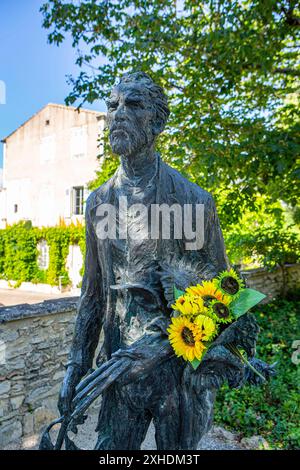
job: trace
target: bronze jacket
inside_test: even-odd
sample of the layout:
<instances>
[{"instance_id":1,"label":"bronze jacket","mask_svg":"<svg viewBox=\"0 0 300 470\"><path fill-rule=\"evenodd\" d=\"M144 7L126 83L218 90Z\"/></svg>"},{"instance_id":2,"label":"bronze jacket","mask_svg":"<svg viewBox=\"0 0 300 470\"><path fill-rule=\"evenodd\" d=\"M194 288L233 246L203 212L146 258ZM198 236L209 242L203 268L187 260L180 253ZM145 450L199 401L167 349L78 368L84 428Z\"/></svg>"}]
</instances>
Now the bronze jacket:
<instances>
[{"instance_id":1,"label":"bronze jacket","mask_svg":"<svg viewBox=\"0 0 300 470\"><path fill-rule=\"evenodd\" d=\"M100 356L100 362L110 358L112 354L120 348L120 333L116 316L116 290L110 287L116 284L111 258L111 249L109 239L98 239L96 234L97 208L102 204L116 204L114 189L118 183L121 170L121 165L112 177L89 196L86 205L86 246L85 267L74 337L70 355L70 363L79 365L82 376L91 368L102 326L104 334L104 341ZM186 250L186 239L158 239L159 261L162 267L161 286L162 297L166 300L161 312L166 321L171 314L170 305L172 301L173 283L179 288L184 288L193 283L212 278L229 266L225 251L224 243L214 202L212 196L195 184L189 181L159 158L159 162L156 183L156 203L161 204L204 204L204 244L200 250Z\"/></svg>"}]
</instances>

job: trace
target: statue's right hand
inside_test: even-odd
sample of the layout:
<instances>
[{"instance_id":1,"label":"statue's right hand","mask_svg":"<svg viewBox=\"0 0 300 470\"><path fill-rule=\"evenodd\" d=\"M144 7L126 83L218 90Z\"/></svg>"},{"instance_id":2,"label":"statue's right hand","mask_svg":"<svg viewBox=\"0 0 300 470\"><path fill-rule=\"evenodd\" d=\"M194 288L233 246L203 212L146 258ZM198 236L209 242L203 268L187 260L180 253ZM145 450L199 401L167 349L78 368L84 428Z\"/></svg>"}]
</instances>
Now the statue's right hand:
<instances>
[{"instance_id":1,"label":"statue's right hand","mask_svg":"<svg viewBox=\"0 0 300 470\"><path fill-rule=\"evenodd\" d=\"M68 415L71 411L71 403L75 393L75 389L80 380L81 376L78 368L73 366L69 366L65 375L62 386L60 392L58 402L58 408L61 415Z\"/></svg>"}]
</instances>

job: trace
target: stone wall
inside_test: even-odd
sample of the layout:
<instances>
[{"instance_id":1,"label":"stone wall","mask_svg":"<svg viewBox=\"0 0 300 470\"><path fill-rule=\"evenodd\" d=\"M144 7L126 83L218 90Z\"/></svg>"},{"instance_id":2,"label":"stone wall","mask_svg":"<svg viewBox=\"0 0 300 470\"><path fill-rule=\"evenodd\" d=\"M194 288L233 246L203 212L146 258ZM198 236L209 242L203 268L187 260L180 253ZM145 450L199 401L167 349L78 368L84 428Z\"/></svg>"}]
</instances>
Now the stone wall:
<instances>
[{"instance_id":1,"label":"stone wall","mask_svg":"<svg viewBox=\"0 0 300 470\"><path fill-rule=\"evenodd\" d=\"M76 308L78 298L65 298L32 305L25 304L12 307L0 308L0 449L22 437L39 433L44 425L56 417L58 413L56 406L58 393L64 373L73 332Z\"/></svg>"},{"instance_id":2,"label":"stone wall","mask_svg":"<svg viewBox=\"0 0 300 470\"><path fill-rule=\"evenodd\" d=\"M277 268L271 272L264 270L266 269L261 268L245 271L239 272L246 281L247 287L261 291L267 296L263 303L266 303L275 298L283 295L284 293L294 289L300 289L300 264L294 264L290 265L286 265L284 271L281 268Z\"/></svg>"}]
</instances>

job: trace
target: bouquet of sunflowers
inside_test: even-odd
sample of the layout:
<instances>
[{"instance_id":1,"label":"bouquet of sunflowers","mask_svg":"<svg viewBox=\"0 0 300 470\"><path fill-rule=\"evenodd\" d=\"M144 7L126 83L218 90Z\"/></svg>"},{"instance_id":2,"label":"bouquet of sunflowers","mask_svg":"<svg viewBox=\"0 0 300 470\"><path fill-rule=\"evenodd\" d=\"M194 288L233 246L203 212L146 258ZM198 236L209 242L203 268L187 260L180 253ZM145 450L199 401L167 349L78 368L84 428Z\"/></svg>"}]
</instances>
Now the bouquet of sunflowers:
<instances>
[{"instance_id":1,"label":"bouquet of sunflowers","mask_svg":"<svg viewBox=\"0 0 300 470\"><path fill-rule=\"evenodd\" d=\"M265 295L258 291L245 287L244 282L232 268L231 270L220 273L218 277L194 286L190 286L184 291L180 291L174 285L174 292L175 302L172 306L174 313L168 330L170 342L176 355L191 363L194 369L198 367L204 355L209 349L218 335L229 324L235 321L263 299ZM230 343L226 347L264 380L265 379L248 361L243 352Z\"/></svg>"}]
</instances>

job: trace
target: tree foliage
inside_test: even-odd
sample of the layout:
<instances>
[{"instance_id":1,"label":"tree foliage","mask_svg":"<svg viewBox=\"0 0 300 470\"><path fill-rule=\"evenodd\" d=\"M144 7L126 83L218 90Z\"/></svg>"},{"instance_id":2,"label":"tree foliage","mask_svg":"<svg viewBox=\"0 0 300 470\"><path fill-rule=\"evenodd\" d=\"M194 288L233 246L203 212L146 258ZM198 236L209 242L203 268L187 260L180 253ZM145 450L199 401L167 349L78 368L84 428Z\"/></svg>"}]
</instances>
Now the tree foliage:
<instances>
[{"instance_id":1,"label":"tree foliage","mask_svg":"<svg viewBox=\"0 0 300 470\"><path fill-rule=\"evenodd\" d=\"M299 87L299 41L300 11L295 0L160 0L49 0L42 6L43 24L49 31L49 42L59 45L69 34L78 53L77 64L80 68L79 76L70 78L72 90L66 100L69 105L80 99L80 105L106 96L118 76L129 70L142 70L148 72L168 93L171 111L168 127L160 139L159 146L166 160L200 185L214 194L225 231L239 222L246 211L255 212L259 200L263 195L267 209L281 200L297 214L297 198L299 194ZM104 169L107 177L116 166L108 163Z\"/></svg>"}]
</instances>

